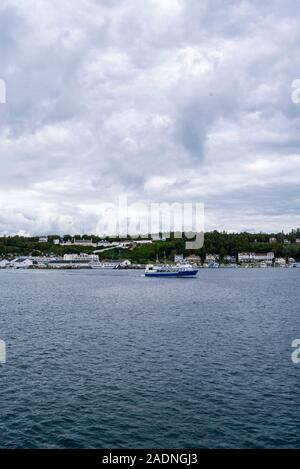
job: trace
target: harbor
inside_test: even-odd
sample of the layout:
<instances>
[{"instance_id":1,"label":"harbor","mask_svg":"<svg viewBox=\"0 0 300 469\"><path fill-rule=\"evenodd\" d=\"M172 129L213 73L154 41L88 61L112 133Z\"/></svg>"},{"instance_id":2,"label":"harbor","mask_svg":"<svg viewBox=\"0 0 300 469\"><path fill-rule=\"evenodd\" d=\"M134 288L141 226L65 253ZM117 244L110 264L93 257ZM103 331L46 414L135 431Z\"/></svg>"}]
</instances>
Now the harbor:
<instances>
[{"instance_id":1,"label":"harbor","mask_svg":"<svg viewBox=\"0 0 300 469\"><path fill-rule=\"evenodd\" d=\"M61 270L88 269L101 270L105 269L140 270L145 270L149 264L141 264L133 263L128 259L110 259L100 260L98 255L76 254L69 254L62 257L46 256L23 256L11 259L4 258L0 260L0 269L4 270L7 269L38 269ZM209 255L202 261L200 257L195 255L186 257L175 255L173 262L162 262L157 261L154 266L162 265L170 269L176 266L186 266L193 267L197 269L203 269L207 268L212 269L261 268L300 268L300 263L293 258L275 258L273 253L262 254L248 253L241 253L236 260L233 256L229 256L222 261L215 255Z\"/></svg>"},{"instance_id":2,"label":"harbor","mask_svg":"<svg viewBox=\"0 0 300 469\"><path fill-rule=\"evenodd\" d=\"M177 239L174 233L162 233L140 236L134 239L129 236L121 238L102 237L95 235L84 235L65 236L50 235L31 237L12 236L0 237L0 269L46 269L53 270L88 269L101 270L106 269L145 270L147 265L162 266L175 266L186 265L198 269L275 268L298 268L300 261L300 229L295 229L288 233L244 233L208 232L204 234L204 246L197 250L186 250L186 240L183 236Z\"/></svg>"}]
</instances>

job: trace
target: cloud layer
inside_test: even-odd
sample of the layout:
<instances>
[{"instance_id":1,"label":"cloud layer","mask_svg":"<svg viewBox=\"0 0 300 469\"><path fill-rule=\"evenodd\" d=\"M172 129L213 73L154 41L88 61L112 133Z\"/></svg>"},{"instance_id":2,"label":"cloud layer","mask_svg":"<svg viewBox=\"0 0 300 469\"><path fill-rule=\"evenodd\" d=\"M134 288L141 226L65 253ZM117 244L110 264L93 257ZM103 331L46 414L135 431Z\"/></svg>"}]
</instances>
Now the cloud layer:
<instances>
[{"instance_id":1,"label":"cloud layer","mask_svg":"<svg viewBox=\"0 0 300 469\"><path fill-rule=\"evenodd\" d=\"M119 195L127 194L130 202L204 202L206 209L206 228L236 230L286 230L300 225L300 106L291 101L291 82L300 76L300 13L292 0L240 1L220 0L73 0L2 0L0 8L0 78L6 80L7 104L0 104L0 233L55 233L96 232L99 219L99 207L106 202L114 202Z\"/></svg>"}]
</instances>

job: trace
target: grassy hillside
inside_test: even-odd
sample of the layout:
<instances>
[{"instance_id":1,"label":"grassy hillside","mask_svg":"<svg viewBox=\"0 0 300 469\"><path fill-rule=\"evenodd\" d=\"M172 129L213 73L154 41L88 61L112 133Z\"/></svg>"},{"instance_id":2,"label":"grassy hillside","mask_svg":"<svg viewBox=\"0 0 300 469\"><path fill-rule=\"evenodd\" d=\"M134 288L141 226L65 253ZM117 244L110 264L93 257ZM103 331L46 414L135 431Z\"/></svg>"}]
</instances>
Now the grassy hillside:
<instances>
[{"instance_id":1,"label":"grassy hillside","mask_svg":"<svg viewBox=\"0 0 300 469\"><path fill-rule=\"evenodd\" d=\"M186 256L190 254L197 254L204 260L206 253L218 254L222 258L226 255L236 255L240 252L252 251L257 252L264 252L273 251L276 256L300 258L300 244L296 244L296 239L300 237L300 230L297 229L288 234L260 233L261 234L243 233L228 233L215 231L206 233L204 245L200 250L189 251L185 249L185 239L175 239L172 235L170 240L163 242L157 241L150 245L142 245L137 247L133 250L115 249L100 254L100 258L105 259L118 259L125 258L129 259L133 262L142 263L155 261L157 257L161 261L165 259L169 261L174 259L174 254L183 254ZM48 243L39 243L37 237L30 237L13 236L9 237L0 237L0 258L7 257L34 255L32 256L51 255L62 256L67 253L91 253L96 249L91 247L71 246L66 246L54 245L53 240L58 236L51 236ZM86 235L85 237L90 239L92 238L96 242L101 238ZM270 244L269 239L276 236L276 243ZM288 240L291 244L284 244L284 240ZM70 238L67 235L65 239Z\"/></svg>"}]
</instances>

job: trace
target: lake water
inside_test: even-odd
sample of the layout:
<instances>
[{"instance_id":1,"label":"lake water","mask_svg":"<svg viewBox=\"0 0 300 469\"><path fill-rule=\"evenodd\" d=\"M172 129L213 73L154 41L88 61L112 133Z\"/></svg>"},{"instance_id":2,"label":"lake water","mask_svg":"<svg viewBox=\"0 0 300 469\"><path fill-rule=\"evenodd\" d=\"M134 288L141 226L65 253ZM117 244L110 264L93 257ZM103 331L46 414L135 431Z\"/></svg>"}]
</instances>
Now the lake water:
<instances>
[{"instance_id":1,"label":"lake water","mask_svg":"<svg viewBox=\"0 0 300 469\"><path fill-rule=\"evenodd\" d=\"M291 342L300 336L300 269L210 269L201 270L197 279L145 279L140 271L0 271L0 339L6 340L8 362L0 367L0 448L167 448L300 447L300 366L291 362Z\"/></svg>"}]
</instances>

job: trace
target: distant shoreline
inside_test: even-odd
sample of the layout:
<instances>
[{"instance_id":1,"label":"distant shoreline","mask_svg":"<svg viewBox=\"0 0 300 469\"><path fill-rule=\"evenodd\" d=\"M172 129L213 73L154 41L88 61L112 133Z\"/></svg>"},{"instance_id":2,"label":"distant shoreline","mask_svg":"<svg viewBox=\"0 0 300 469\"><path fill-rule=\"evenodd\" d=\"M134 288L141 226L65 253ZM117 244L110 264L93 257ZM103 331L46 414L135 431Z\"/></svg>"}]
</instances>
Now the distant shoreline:
<instances>
[{"instance_id":1,"label":"distant shoreline","mask_svg":"<svg viewBox=\"0 0 300 469\"><path fill-rule=\"evenodd\" d=\"M0 271L54 271L52 272L61 271L81 271L85 270L94 271L117 271L140 270L145 270L146 264L145 265L135 266L131 266L124 268L103 268L95 269L92 267L68 266L60 267L22 267L14 268L12 267L0 268ZM221 265L217 267L213 267L200 265L194 265L195 268L202 270L225 270L248 269L273 269L280 270L287 269L300 268L300 263L296 263L296 265L277 266L271 265L264 266L256 265L237 265L233 266L229 265ZM175 265L173 264L166 264L164 265Z\"/></svg>"}]
</instances>

